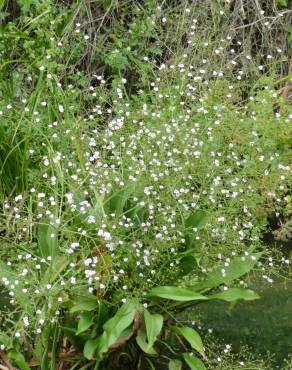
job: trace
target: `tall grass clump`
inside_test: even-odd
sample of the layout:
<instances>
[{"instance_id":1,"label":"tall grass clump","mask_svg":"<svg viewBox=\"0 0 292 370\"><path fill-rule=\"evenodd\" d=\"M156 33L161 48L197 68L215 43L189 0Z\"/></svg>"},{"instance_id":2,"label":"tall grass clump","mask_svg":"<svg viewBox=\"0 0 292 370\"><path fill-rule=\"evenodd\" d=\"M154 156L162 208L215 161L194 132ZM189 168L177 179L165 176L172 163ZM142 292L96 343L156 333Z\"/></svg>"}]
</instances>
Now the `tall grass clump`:
<instances>
[{"instance_id":1,"label":"tall grass clump","mask_svg":"<svg viewBox=\"0 0 292 370\"><path fill-rule=\"evenodd\" d=\"M257 358L244 350L240 353L231 353L230 346L218 351L216 339L203 336L196 322L201 302L226 301L233 307L238 300L250 301L261 298L251 285L253 275L270 286L279 273L289 280L290 254L265 243L273 223L279 234L291 219L291 107L289 97L291 76L289 23L291 12L287 1L202 1L198 2L174 1L82 1L23 0L1 2L0 75L0 193L1 197L0 296L0 361L3 369L186 369L270 369L274 358ZM191 307L194 320L185 319ZM292 365L286 358L285 370Z\"/></svg>"}]
</instances>

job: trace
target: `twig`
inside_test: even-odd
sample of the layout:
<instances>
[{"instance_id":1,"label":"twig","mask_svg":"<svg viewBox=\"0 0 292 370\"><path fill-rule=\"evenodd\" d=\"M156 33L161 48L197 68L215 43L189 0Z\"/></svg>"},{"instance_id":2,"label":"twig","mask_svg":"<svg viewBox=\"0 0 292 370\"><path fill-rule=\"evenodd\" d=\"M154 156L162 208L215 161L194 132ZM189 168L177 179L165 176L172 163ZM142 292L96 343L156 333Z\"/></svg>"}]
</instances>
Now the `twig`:
<instances>
[{"instance_id":1,"label":"twig","mask_svg":"<svg viewBox=\"0 0 292 370\"><path fill-rule=\"evenodd\" d=\"M0 364L0 369L3 370L9 370L9 368L5 366Z\"/></svg>"},{"instance_id":2,"label":"twig","mask_svg":"<svg viewBox=\"0 0 292 370\"><path fill-rule=\"evenodd\" d=\"M274 17L264 17L257 20L251 23L244 25L236 27L233 29L236 30L250 27L258 23L260 23L265 20L272 19L274 22L277 19L281 18L284 14L287 14L292 13L292 10L288 10L279 14L282 14Z\"/></svg>"},{"instance_id":3,"label":"twig","mask_svg":"<svg viewBox=\"0 0 292 370\"><path fill-rule=\"evenodd\" d=\"M239 7L240 5L240 12L241 12L244 19L246 19L246 16L243 4L243 0L241 0L240 3Z\"/></svg>"},{"instance_id":4,"label":"twig","mask_svg":"<svg viewBox=\"0 0 292 370\"><path fill-rule=\"evenodd\" d=\"M2 350L1 352L0 350L0 358L5 365L6 365L6 369L4 370L15 370L15 369L10 362L7 357Z\"/></svg>"}]
</instances>

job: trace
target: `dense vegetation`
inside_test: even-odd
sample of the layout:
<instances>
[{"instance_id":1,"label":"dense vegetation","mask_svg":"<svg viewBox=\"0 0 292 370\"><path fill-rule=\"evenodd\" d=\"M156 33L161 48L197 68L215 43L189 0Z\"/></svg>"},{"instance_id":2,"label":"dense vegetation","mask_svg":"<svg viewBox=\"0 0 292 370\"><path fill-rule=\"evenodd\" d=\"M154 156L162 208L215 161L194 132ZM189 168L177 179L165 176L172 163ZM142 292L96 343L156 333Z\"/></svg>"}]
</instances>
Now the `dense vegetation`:
<instances>
[{"instance_id":1,"label":"dense vegetation","mask_svg":"<svg viewBox=\"0 0 292 370\"><path fill-rule=\"evenodd\" d=\"M229 312L242 312L245 302L260 299L262 287L290 283L290 256L292 232L291 155L292 140L291 79L291 2L287 0L146 1L124 0L0 0L0 7L0 208L1 227L0 234L0 369L140 369L215 369L228 370L243 369L266 370L275 368L292 369L290 356L274 361L274 353L261 355L251 348L222 342L210 327L202 328L209 318L203 315L219 302L223 302L222 320L237 325Z\"/></svg>"}]
</instances>

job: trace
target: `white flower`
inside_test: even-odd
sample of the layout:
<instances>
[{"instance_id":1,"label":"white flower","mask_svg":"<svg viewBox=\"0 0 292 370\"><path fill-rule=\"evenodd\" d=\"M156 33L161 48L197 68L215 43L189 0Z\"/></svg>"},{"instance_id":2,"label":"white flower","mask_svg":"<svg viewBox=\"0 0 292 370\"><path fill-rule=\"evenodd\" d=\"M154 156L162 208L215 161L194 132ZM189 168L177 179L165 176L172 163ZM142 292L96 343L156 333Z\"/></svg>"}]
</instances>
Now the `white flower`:
<instances>
[{"instance_id":1,"label":"white flower","mask_svg":"<svg viewBox=\"0 0 292 370\"><path fill-rule=\"evenodd\" d=\"M28 316L24 316L23 319L24 326L27 327L29 326L29 321Z\"/></svg>"}]
</instances>

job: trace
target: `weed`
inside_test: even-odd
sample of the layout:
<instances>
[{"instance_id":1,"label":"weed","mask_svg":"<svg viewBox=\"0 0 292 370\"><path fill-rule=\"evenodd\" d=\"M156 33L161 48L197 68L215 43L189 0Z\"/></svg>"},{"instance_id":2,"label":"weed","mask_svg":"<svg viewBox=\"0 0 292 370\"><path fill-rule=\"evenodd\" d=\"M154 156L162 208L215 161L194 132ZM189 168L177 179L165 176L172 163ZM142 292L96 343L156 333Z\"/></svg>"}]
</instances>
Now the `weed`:
<instances>
[{"instance_id":1,"label":"weed","mask_svg":"<svg viewBox=\"0 0 292 370\"><path fill-rule=\"evenodd\" d=\"M257 370L267 368L267 362L247 356L246 366L236 357L221 358L190 324L185 324L181 314L192 306L194 314L201 301L225 300L233 306L237 300L258 300L258 294L250 289L248 277L251 270L257 270L265 281L272 285L274 275L282 271L289 275L289 256L273 255L273 249L263 243L263 236L269 229L269 219L274 216L279 227L288 216L291 187L291 109L289 100L276 89L289 80L289 51L285 41L281 49L273 39L282 40L287 34L291 13L286 3L250 2L164 2L108 1L92 2L85 0L69 2L45 0L1 3L0 75L0 117L1 271L2 301L0 328L1 360L6 367L52 369L65 368L134 369L159 368L180 369L187 365L192 369L257 366Z\"/></svg>"}]
</instances>

